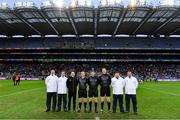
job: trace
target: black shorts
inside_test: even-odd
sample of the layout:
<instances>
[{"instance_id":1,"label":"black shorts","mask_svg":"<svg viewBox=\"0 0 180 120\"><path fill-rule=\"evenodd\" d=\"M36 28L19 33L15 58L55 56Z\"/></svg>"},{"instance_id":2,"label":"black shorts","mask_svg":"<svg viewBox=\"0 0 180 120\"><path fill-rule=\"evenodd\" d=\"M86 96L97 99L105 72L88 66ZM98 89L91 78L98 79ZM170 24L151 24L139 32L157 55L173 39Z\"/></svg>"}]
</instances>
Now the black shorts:
<instances>
[{"instance_id":1,"label":"black shorts","mask_svg":"<svg viewBox=\"0 0 180 120\"><path fill-rule=\"evenodd\" d=\"M98 97L98 90L92 90L90 89L88 93L88 95L90 98L93 97Z\"/></svg>"},{"instance_id":2,"label":"black shorts","mask_svg":"<svg viewBox=\"0 0 180 120\"><path fill-rule=\"evenodd\" d=\"M78 92L79 98L87 98L87 90L79 90Z\"/></svg>"},{"instance_id":3,"label":"black shorts","mask_svg":"<svg viewBox=\"0 0 180 120\"><path fill-rule=\"evenodd\" d=\"M101 97L108 96L106 97L110 97L110 87L103 87L105 88L101 88Z\"/></svg>"}]
</instances>

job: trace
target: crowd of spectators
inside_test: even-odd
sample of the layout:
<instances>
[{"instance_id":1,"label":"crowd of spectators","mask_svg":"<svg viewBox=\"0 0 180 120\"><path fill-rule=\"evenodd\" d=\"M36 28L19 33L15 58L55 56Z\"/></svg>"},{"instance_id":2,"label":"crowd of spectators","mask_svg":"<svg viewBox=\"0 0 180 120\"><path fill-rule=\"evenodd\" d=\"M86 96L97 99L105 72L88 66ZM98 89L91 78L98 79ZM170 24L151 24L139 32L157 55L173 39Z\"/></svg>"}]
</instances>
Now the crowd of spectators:
<instances>
[{"instance_id":1,"label":"crowd of spectators","mask_svg":"<svg viewBox=\"0 0 180 120\"><path fill-rule=\"evenodd\" d=\"M106 67L109 73L109 74L113 75L113 72L117 70L121 72L122 76L126 75L127 70L132 70L134 74L138 79L145 80L164 79L180 79L180 64L171 64L155 63L157 64L149 63L111 63L113 64L107 63L109 64L103 63L95 63L77 64L73 63L59 64L61 63L53 64L45 63L41 64L37 63L27 64L24 63L20 64L15 63L13 64L0 64L0 77L12 78L11 77L12 75L16 73L20 74L21 77L26 78L45 78L49 73L50 69L55 69L57 74L59 75L60 71L64 70L67 74L67 76L70 71L75 71L78 75L81 70L84 70L88 75L90 71L96 71L98 76L99 75L100 75L101 68Z\"/></svg>"}]
</instances>

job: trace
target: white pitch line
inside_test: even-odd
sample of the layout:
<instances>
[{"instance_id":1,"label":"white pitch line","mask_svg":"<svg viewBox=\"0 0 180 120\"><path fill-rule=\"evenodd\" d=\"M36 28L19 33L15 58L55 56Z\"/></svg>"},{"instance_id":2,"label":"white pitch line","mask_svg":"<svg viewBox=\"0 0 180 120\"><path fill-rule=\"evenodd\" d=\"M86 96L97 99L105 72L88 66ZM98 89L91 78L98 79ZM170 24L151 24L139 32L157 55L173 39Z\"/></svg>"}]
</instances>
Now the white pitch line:
<instances>
[{"instance_id":1,"label":"white pitch line","mask_svg":"<svg viewBox=\"0 0 180 120\"><path fill-rule=\"evenodd\" d=\"M26 90L18 92L8 94L0 96L0 98L5 97L11 96L19 94L33 91L43 89L41 88L45 88L43 87L34 89L28 90Z\"/></svg>"},{"instance_id":2,"label":"white pitch line","mask_svg":"<svg viewBox=\"0 0 180 120\"><path fill-rule=\"evenodd\" d=\"M146 87L141 87L145 89L146 89L157 92L164 94L173 95L171 96L176 96L180 97L180 94L177 94L163 91L150 88Z\"/></svg>"},{"instance_id":3,"label":"white pitch line","mask_svg":"<svg viewBox=\"0 0 180 120\"><path fill-rule=\"evenodd\" d=\"M100 118L99 117L95 117L95 120L100 120Z\"/></svg>"}]
</instances>

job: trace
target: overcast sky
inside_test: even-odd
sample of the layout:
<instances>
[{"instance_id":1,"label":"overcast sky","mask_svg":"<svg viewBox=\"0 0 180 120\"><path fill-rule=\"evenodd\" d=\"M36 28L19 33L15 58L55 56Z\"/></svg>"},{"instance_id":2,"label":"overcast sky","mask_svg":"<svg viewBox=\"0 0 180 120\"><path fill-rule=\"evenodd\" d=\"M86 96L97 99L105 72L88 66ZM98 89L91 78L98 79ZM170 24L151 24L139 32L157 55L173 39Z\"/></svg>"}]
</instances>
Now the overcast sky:
<instances>
[{"instance_id":1,"label":"overcast sky","mask_svg":"<svg viewBox=\"0 0 180 120\"><path fill-rule=\"evenodd\" d=\"M4 2L9 3L7 4L11 7L13 7L14 3L16 2L25 1L29 1L33 2L39 7L41 5L42 1L46 1L44 0L0 0L0 2ZM152 0L154 6L158 4L159 2L159 0ZM95 4L98 4L99 2L99 0L93 0L94 5ZM126 2L126 5L128 0L123 0L125 4ZM65 1L69 1L67 2L65 3L67 3L71 0L63 0Z\"/></svg>"}]
</instances>

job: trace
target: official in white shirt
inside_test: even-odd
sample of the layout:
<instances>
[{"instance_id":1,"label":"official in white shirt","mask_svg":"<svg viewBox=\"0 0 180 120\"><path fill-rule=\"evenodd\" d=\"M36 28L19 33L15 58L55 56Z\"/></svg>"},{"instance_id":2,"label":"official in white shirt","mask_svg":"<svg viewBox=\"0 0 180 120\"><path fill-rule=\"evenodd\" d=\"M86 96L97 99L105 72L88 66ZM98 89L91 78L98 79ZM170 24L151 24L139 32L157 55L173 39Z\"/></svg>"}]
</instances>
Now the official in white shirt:
<instances>
[{"instance_id":1,"label":"official in white shirt","mask_svg":"<svg viewBox=\"0 0 180 120\"><path fill-rule=\"evenodd\" d=\"M61 107L62 101L63 99L63 108L65 113L67 110L67 87L66 83L68 78L65 76L65 71L61 71L61 77L59 77L58 82L58 106L57 104L58 109L57 112L61 111Z\"/></svg>"},{"instance_id":2,"label":"official in white shirt","mask_svg":"<svg viewBox=\"0 0 180 120\"><path fill-rule=\"evenodd\" d=\"M123 100L123 93L124 93L123 91L125 83L124 79L121 77L119 72L117 70L114 74L114 76L111 80L111 84L113 91L113 105L112 110L113 108L113 113L116 113L117 103L118 100L119 102L119 104L120 112L124 113Z\"/></svg>"},{"instance_id":3,"label":"official in white shirt","mask_svg":"<svg viewBox=\"0 0 180 120\"><path fill-rule=\"evenodd\" d=\"M135 114L137 114L137 103L136 90L138 86L138 82L136 78L132 76L132 72L130 71L127 72L127 77L125 79L125 87L126 101L126 112L129 112L130 110L130 100L132 100L133 108Z\"/></svg>"},{"instance_id":4,"label":"official in white shirt","mask_svg":"<svg viewBox=\"0 0 180 120\"><path fill-rule=\"evenodd\" d=\"M53 103L52 108L54 113L56 109L56 105L57 93L57 84L58 78L55 74L55 70L51 70L51 74L45 79L45 83L47 88L47 96L46 105L47 109L46 112L49 112L51 107L51 100L53 100Z\"/></svg>"}]
</instances>

